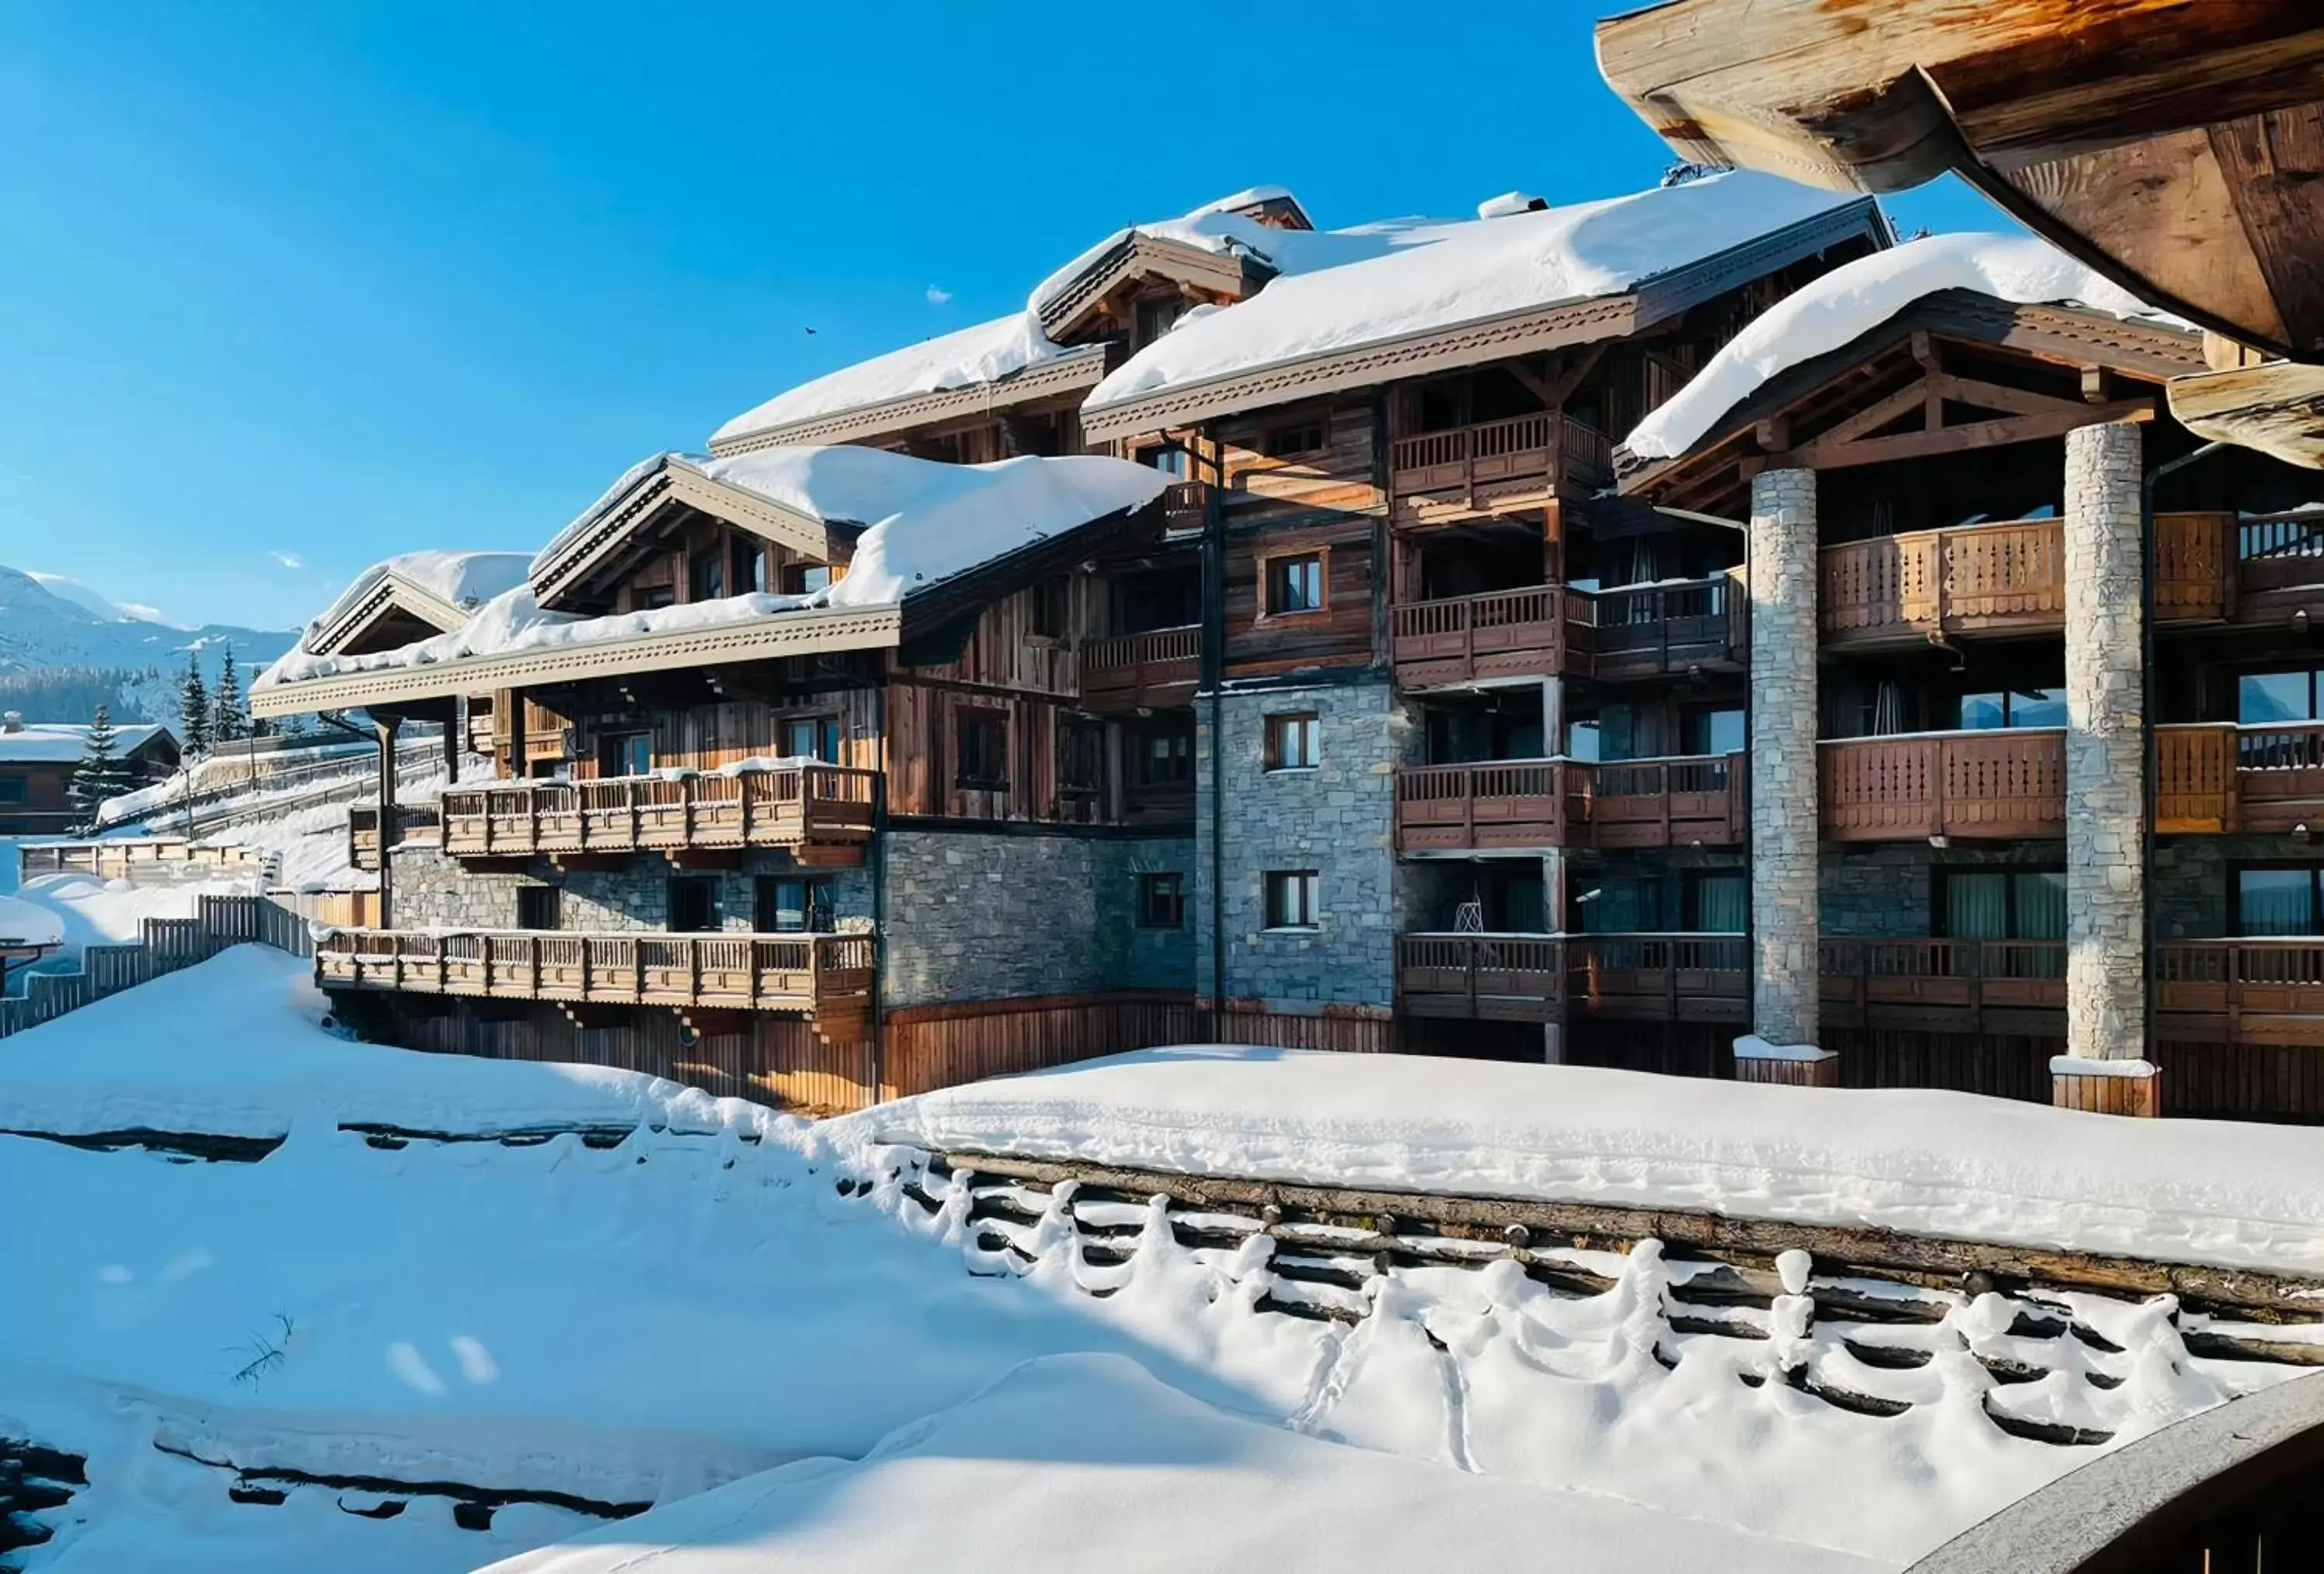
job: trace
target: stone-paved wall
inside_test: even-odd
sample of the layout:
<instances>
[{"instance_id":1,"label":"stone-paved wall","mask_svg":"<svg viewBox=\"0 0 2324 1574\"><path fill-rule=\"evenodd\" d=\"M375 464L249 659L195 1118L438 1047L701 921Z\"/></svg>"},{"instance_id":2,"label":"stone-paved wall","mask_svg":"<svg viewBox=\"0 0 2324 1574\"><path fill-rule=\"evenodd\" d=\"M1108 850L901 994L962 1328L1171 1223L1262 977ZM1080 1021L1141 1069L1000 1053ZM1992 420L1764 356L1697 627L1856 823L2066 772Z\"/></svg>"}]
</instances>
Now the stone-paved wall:
<instances>
[{"instance_id":1,"label":"stone-paved wall","mask_svg":"<svg viewBox=\"0 0 2324 1574\"><path fill-rule=\"evenodd\" d=\"M2247 862L2324 863L2317 846L2286 835L2186 835L2159 840L2149 877L2161 939L2220 939L2232 934L2236 923L2236 898L2230 878L2230 865Z\"/></svg>"},{"instance_id":2,"label":"stone-paved wall","mask_svg":"<svg viewBox=\"0 0 2324 1574\"><path fill-rule=\"evenodd\" d=\"M1385 678L1360 682L1229 692L1222 700L1222 740L1212 737L1208 700L1196 704L1197 891L1194 928L1197 990L1211 994L1211 750L1220 747L1224 765L1223 906L1226 961L1225 999L1262 1000L1272 1009L1302 1014L1331 1005L1392 1006L1396 934L1419 921L1428 897L1424 882L1398 880L1393 838L1395 770L1417 759L1421 733ZM1264 878L1267 871L1318 870L1320 921L1313 930L1268 930L1265 924ZM1318 716L1318 765L1311 769L1267 771L1263 739L1268 715L1310 711Z\"/></svg>"},{"instance_id":3,"label":"stone-paved wall","mask_svg":"<svg viewBox=\"0 0 2324 1574\"><path fill-rule=\"evenodd\" d=\"M1014 997L1192 987L1194 842L1184 837L1122 839L1061 834L1010 834L947 830L889 832L885 1000L897 1008ZM1148 871L1185 875L1189 910L1177 929L1148 929L1139 925L1139 876Z\"/></svg>"},{"instance_id":4,"label":"stone-paved wall","mask_svg":"<svg viewBox=\"0 0 2324 1574\"><path fill-rule=\"evenodd\" d=\"M2142 652L2141 428L2128 422L2080 428L2067 436L2064 525L2066 686L2069 713L2065 760L2068 905L2068 1054L2135 1059L2144 1054L2144 957L2141 781L2144 732Z\"/></svg>"},{"instance_id":5,"label":"stone-paved wall","mask_svg":"<svg viewBox=\"0 0 2324 1574\"><path fill-rule=\"evenodd\" d=\"M659 932L667 927L669 888L674 872L660 856L635 855L615 868L559 872L545 860L534 860L525 872L473 872L426 845L405 845L394 852L393 919L398 928L517 928L519 889L555 884L563 887L559 917L563 929L593 932ZM870 874L865 868L801 870L786 853L764 851L747 853L741 870L705 873L716 880L723 930L749 933L756 917L756 879L764 875L804 875L823 883L837 928L868 925L872 910Z\"/></svg>"},{"instance_id":6,"label":"stone-paved wall","mask_svg":"<svg viewBox=\"0 0 2324 1574\"><path fill-rule=\"evenodd\" d=\"M1818 585L1821 568L1813 471L1766 470L1752 480L1748 557L1750 667L1753 697L1749 713L1754 1031L1775 1044L1812 1045L1817 1039L1820 1008L1818 966Z\"/></svg>"},{"instance_id":7,"label":"stone-paved wall","mask_svg":"<svg viewBox=\"0 0 2324 1574\"><path fill-rule=\"evenodd\" d=\"M1823 935L1833 938L1918 938L1932 934L1934 870L1939 868L2001 868L2033 865L2055 869L2064 864L2064 843L2055 839L2021 842L1991 849L1951 848L1940 851L1923 842L1880 843L1827 850L1821 862L1821 920Z\"/></svg>"}]
</instances>

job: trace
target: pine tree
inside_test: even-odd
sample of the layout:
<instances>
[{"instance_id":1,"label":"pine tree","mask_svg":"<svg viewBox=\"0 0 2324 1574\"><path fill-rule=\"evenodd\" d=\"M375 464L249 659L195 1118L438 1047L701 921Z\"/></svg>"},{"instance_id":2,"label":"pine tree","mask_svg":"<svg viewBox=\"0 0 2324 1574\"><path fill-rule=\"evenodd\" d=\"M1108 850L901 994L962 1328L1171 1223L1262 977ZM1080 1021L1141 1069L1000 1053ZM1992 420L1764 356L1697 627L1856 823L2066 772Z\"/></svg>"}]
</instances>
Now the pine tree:
<instances>
[{"instance_id":1,"label":"pine tree","mask_svg":"<svg viewBox=\"0 0 2324 1574\"><path fill-rule=\"evenodd\" d=\"M226 650L210 708L212 742L220 745L249 736L248 718L244 713L239 678L230 645Z\"/></svg>"},{"instance_id":2,"label":"pine tree","mask_svg":"<svg viewBox=\"0 0 2324 1574\"><path fill-rule=\"evenodd\" d=\"M196 657L191 658L180 686L180 709L183 733L180 741L182 755L190 758L209 753L212 741L210 704Z\"/></svg>"},{"instance_id":3,"label":"pine tree","mask_svg":"<svg viewBox=\"0 0 2324 1574\"><path fill-rule=\"evenodd\" d=\"M97 704L85 740L84 753L74 772L69 790L69 798L77 812L77 828L84 833L95 830L98 813L105 801L133 789L129 769L117 756L117 739L106 705Z\"/></svg>"}]
</instances>

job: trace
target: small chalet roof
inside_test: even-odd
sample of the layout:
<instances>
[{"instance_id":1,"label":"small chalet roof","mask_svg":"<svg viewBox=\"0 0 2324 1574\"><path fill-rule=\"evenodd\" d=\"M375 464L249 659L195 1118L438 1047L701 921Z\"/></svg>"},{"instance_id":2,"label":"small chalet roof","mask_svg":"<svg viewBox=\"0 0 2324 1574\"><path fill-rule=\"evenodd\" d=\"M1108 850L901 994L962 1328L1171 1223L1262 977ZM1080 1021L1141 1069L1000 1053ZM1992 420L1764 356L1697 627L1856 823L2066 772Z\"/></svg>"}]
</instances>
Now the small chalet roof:
<instances>
[{"instance_id":1,"label":"small chalet roof","mask_svg":"<svg viewBox=\"0 0 2324 1574\"><path fill-rule=\"evenodd\" d=\"M1814 280L1773 305L1721 348L1677 394L1646 416L1630 433L1623 446L1640 460L1668 459L1683 456L1712 433L1720 419L1781 373L1844 346L1918 301L1949 290L1967 290L2014 304L2067 304L2190 332L2184 321L2158 310L2039 238L1993 234L1965 234L1925 237L1850 262Z\"/></svg>"},{"instance_id":2,"label":"small chalet roof","mask_svg":"<svg viewBox=\"0 0 2324 1574\"><path fill-rule=\"evenodd\" d=\"M296 650L270 667L253 686L254 711L263 713L425 698L576 674L576 658L590 671L645 671L798 653L894 646L903 637L906 610L1099 520L1129 515L1155 500L1169 479L1157 470L1103 456L1027 457L963 466L862 446L779 447L719 458L660 453L633 467L532 560L532 578L494 598L458 629L391 650L338 657ZM753 500L772 517L856 533L844 577L809 595L754 594L606 616L583 616L542 605L551 576L562 584L576 553L601 551L600 539L648 489L672 478Z\"/></svg>"},{"instance_id":3,"label":"small chalet roof","mask_svg":"<svg viewBox=\"0 0 2324 1574\"><path fill-rule=\"evenodd\" d=\"M302 636L300 649L324 655L359 642L365 631L375 628L394 612L442 632L457 628L490 600L525 580L530 558L521 552L420 551L392 557L362 572Z\"/></svg>"},{"instance_id":4,"label":"small chalet roof","mask_svg":"<svg viewBox=\"0 0 2324 1574\"><path fill-rule=\"evenodd\" d=\"M1762 176L1729 173L1600 201L1503 213L1476 220L1400 226L1370 255L1275 280L1252 299L1187 319L1106 377L1084 405L1084 430L1093 436L1135 431L1429 369L1428 355L1458 332L1472 342L1451 364L1630 332L1745 278L1860 235L1886 245L1887 229L1868 199L1840 197ZM1659 281L1670 285L1656 299L1635 299Z\"/></svg>"},{"instance_id":5,"label":"small chalet roof","mask_svg":"<svg viewBox=\"0 0 2324 1574\"><path fill-rule=\"evenodd\" d=\"M90 729L87 725L69 723L24 723L12 728L0 724L0 764L51 763L71 764L83 759ZM124 759L152 742L157 737L171 737L165 725L153 723L117 723L114 726L115 756Z\"/></svg>"}]
</instances>

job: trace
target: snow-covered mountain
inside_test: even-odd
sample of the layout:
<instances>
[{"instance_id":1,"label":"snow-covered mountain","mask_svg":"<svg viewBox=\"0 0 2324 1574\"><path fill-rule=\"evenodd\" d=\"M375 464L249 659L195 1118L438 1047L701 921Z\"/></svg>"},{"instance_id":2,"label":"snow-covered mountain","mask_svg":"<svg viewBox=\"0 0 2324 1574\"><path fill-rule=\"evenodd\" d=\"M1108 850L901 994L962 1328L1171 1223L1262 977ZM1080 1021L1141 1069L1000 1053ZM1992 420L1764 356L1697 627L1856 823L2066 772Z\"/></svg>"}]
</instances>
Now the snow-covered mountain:
<instances>
[{"instance_id":1,"label":"snow-covered mountain","mask_svg":"<svg viewBox=\"0 0 2324 1574\"><path fill-rule=\"evenodd\" d=\"M149 720L174 720L174 677L198 651L206 677L212 678L229 647L244 673L254 673L285 652L298 638L295 631L263 631L213 623L192 628L173 626L146 614L154 609L120 605L73 580L0 566L0 677L32 677L69 667L123 674L124 700ZM86 720L77 714L53 717L29 715L30 720ZM159 669L159 681L142 678L148 669Z\"/></svg>"}]
</instances>

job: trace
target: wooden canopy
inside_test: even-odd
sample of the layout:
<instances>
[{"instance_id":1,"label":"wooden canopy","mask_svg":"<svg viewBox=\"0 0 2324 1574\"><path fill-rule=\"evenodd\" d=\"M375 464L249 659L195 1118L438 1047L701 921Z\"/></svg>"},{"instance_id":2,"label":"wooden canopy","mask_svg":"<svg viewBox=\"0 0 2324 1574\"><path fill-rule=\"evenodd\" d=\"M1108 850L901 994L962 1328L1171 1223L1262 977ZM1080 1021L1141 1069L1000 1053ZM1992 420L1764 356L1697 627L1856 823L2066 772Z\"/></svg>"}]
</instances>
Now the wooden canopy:
<instances>
[{"instance_id":1,"label":"wooden canopy","mask_svg":"<svg viewBox=\"0 0 2324 1574\"><path fill-rule=\"evenodd\" d=\"M2277 355L2324 362L2324 6L2316 0L1674 0L1599 23L1598 46L1604 78L1683 158L1759 169L1835 189L1901 190L1953 169L2038 233L2145 299Z\"/></svg>"},{"instance_id":2,"label":"wooden canopy","mask_svg":"<svg viewBox=\"0 0 2324 1574\"><path fill-rule=\"evenodd\" d=\"M1926 298L1836 351L1789 368L1724 415L1688 452L1666 460L1625 465L1618 490L1666 506L1738 518L1747 509L1749 479L1769 466L1801 465L1825 471L1929 456L1969 454L2006 444L2057 437L2078 427L2104 421L2151 419L2167 380L2202 366L2199 341L2190 334L2069 307L2020 305L1955 290Z\"/></svg>"},{"instance_id":3,"label":"wooden canopy","mask_svg":"<svg viewBox=\"0 0 2324 1574\"><path fill-rule=\"evenodd\" d=\"M856 525L825 521L802 511L710 476L681 458L665 455L657 465L640 474L624 492L607 499L587 528L573 531L534 566L531 582L536 599L544 609L587 612L603 612L604 592L689 511L706 514L796 552L806 560L827 564L844 562L858 531Z\"/></svg>"}]
</instances>

